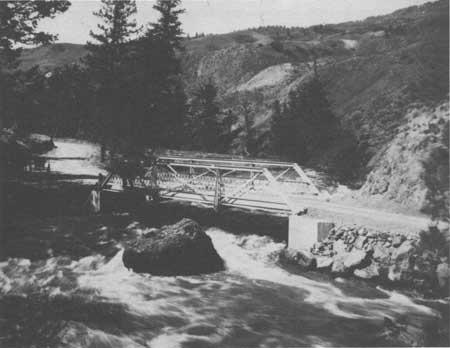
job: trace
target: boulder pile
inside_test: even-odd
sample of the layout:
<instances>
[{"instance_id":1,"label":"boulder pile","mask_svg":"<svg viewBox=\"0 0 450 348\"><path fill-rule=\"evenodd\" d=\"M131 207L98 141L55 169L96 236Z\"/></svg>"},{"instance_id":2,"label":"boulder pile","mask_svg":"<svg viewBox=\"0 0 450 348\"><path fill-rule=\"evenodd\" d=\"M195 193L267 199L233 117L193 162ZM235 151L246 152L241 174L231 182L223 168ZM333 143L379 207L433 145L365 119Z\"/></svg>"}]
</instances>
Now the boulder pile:
<instances>
[{"instance_id":1,"label":"boulder pile","mask_svg":"<svg viewBox=\"0 0 450 348\"><path fill-rule=\"evenodd\" d=\"M341 226L332 229L326 239L314 245L309 254L290 250L283 251L279 258L282 263L297 264L298 269L325 271L337 276L355 276L359 278L385 283L390 283L404 286L410 289L414 289L424 294L448 296L449 272L448 258L440 256L437 252L421 247L419 235L407 235L387 233L373 230L358 226Z\"/></svg>"}]
</instances>

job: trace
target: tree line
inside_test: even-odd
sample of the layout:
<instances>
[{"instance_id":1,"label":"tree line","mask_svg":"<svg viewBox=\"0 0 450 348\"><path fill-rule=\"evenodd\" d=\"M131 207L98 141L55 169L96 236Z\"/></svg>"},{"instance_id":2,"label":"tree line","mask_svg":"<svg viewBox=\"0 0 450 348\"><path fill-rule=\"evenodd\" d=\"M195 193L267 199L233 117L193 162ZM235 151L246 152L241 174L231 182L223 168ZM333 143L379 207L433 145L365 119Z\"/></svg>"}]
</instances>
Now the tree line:
<instances>
[{"instance_id":1,"label":"tree line","mask_svg":"<svg viewBox=\"0 0 450 348\"><path fill-rule=\"evenodd\" d=\"M44 132L54 136L74 136L99 141L114 151L152 147L189 148L225 152L229 140L226 135L230 122L221 112L217 99L217 89L212 80L202 81L189 102L182 82L180 54L183 50L183 33L179 17L184 11L179 0L158 0L153 7L159 14L159 19L143 28L138 26L134 17L137 11L136 2L131 0L118 1L102 0L102 7L94 14L99 20L97 30L90 32L91 41L86 44L88 53L81 63L64 66L43 74L37 67L26 71L16 70L20 49L14 48L14 44L49 43L54 37L37 30L36 22L28 21L27 17L39 19L54 16L67 10L71 3L58 1L42 2L25 1L20 4L1 2L2 15L8 16L9 32L1 31L8 38L0 51L10 67L2 71L2 96L1 110L4 126L17 128L24 131ZM13 23L22 23L19 27Z\"/></svg>"}]
</instances>

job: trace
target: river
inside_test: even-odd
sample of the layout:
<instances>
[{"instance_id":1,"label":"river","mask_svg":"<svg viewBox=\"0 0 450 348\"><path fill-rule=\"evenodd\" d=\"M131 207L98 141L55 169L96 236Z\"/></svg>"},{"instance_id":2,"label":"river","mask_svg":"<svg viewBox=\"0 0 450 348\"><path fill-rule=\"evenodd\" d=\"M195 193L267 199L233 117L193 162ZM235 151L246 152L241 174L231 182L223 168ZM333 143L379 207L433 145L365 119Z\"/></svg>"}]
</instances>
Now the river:
<instances>
[{"instance_id":1,"label":"river","mask_svg":"<svg viewBox=\"0 0 450 348\"><path fill-rule=\"evenodd\" d=\"M368 346L389 344L383 337L385 317L396 320L406 317L413 330L420 332L427 324L440 316L439 312L399 293L386 291L355 280L334 280L317 274L297 275L280 268L276 262L278 252L284 247L284 243L275 243L270 238L252 235L238 236L212 227L207 232L220 256L225 260L226 270L216 274L185 277L156 277L132 273L123 266L121 250L111 260L97 254L76 260L65 257L56 257L43 261L31 262L25 259L13 259L0 265L0 288L2 293L29 294L31 289L54 299L47 302L48 306L66 308L56 319L66 322L59 335L61 346L67 347L259 347L336 346ZM50 319L55 320L53 313L46 313ZM48 307L46 311L58 311Z\"/></svg>"},{"instance_id":2,"label":"river","mask_svg":"<svg viewBox=\"0 0 450 348\"><path fill-rule=\"evenodd\" d=\"M23 332L32 336L28 341L21 337L17 337L15 347L41 347L37 342L27 345L23 343L35 340L48 332L57 347L153 347L250 347L395 346L405 344L401 337L387 339L385 318L404 323L414 335L419 335L440 319L448 317L448 305L441 301L422 302L395 291L389 291L358 280L333 279L323 274L294 274L280 267L277 262L277 255L286 244L274 242L270 237L251 235L238 235L212 227L207 232L220 256L225 260L226 270L215 274L184 277L159 277L137 274L125 268L122 262L122 249L113 257L93 255L78 259L66 256L52 257L45 260L32 262L26 259L10 259L0 264L0 294L12 297L3 308L20 318L18 326L23 325ZM31 305L28 298L36 299Z\"/></svg>"}]
</instances>

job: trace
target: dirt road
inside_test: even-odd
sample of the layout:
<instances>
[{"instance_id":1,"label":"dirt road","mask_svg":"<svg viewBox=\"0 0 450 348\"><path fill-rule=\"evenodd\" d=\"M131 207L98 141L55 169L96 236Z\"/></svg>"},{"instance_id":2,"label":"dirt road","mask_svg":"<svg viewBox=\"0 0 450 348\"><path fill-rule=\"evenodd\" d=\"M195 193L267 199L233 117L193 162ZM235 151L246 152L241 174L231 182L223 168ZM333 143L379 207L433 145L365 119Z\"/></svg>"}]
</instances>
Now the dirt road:
<instances>
[{"instance_id":1,"label":"dirt road","mask_svg":"<svg viewBox=\"0 0 450 348\"><path fill-rule=\"evenodd\" d=\"M431 221L428 217L424 217L401 214L391 213L369 208L363 208L342 204L332 203L316 199L301 198L297 201L308 208L308 215L319 218L328 220L338 224L354 224L366 226L388 232L396 232L408 234L417 233L427 228Z\"/></svg>"}]
</instances>

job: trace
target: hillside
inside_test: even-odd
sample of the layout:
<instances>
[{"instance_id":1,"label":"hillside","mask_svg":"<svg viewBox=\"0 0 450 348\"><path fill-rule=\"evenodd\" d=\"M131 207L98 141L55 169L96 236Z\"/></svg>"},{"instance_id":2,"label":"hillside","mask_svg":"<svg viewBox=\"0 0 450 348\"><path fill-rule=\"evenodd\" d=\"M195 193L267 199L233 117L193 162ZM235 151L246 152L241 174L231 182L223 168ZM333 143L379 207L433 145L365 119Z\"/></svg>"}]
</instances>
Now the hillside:
<instances>
[{"instance_id":1,"label":"hillside","mask_svg":"<svg viewBox=\"0 0 450 348\"><path fill-rule=\"evenodd\" d=\"M285 101L290 90L308 80L312 74L312 57L317 56L319 77L325 84L334 112L344 128L354 135L364 154L360 159L364 165L360 195L395 201L415 210L426 208L429 172L425 169L433 148L442 142L442 130L448 122L449 28L448 1L442 0L400 10L386 16L372 17L362 21L330 25L320 25L307 28L262 27L221 35L212 35L186 40L182 60L185 83L189 93L200 80L212 78L218 86L223 106L238 113L240 103L246 103L250 106L256 129L260 137L260 151L263 156L269 149L265 136L270 131L273 102ZM79 61L86 53L82 46L69 44L57 44L25 51L22 57L21 69L38 65L44 70ZM308 165L328 169L340 158L344 158L348 149L343 140L326 153L321 153ZM421 135L410 134L409 128L417 126L420 119ZM237 138L231 151L239 153L241 141ZM439 118L439 133L433 134L430 130ZM391 182L391 187L380 189L379 182ZM415 145L415 140L427 143L418 151ZM398 160L411 156L412 160ZM344 161L343 166L353 166Z\"/></svg>"},{"instance_id":2,"label":"hillside","mask_svg":"<svg viewBox=\"0 0 450 348\"><path fill-rule=\"evenodd\" d=\"M45 71L66 65L80 62L80 61L87 53L83 45L64 43L56 43L58 44L53 44L30 49L23 50L20 60L20 69L25 70L29 69L35 66L39 66L41 70Z\"/></svg>"}]
</instances>

